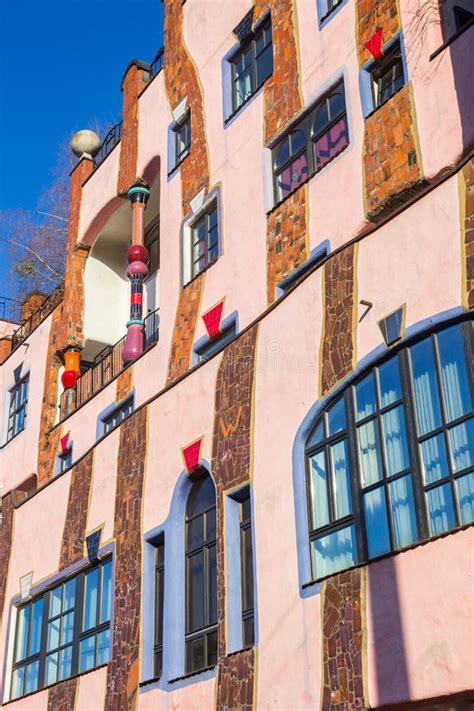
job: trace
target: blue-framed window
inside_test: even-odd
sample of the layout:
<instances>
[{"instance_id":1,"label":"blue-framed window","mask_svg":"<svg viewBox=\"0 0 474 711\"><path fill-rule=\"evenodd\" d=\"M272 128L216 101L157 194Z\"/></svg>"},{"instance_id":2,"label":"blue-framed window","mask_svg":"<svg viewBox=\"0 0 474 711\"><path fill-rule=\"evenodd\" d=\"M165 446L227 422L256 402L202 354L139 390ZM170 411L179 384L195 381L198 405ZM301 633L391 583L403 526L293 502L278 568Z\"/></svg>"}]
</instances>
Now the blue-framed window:
<instances>
[{"instance_id":1,"label":"blue-framed window","mask_svg":"<svg viewBox=\"0 0 474 711\"><path fill-rule=\"evenodd\" d=\"M219 242L218 213L217 204L214 200L209 206L204 213L191 226L191 278L195 277L210 265L217 260L219 253Z\"/></svg>"},{"instance_id":2,"label":"blue-framed window","mask_svg":"<svg viewBox=\"0 0 474 711\"><path fill-rule=\"evenodd\" d=\"M360 85L362 106L364 117L366 117L384 104L402 88L408 81L408 71L404 43L402 33L398 33L388 41L383 48L383 55L377 60L371 59L364 64L360 72Z\"/></svg>"},{"instance_id":3,"label":"blue-framed window","mask_svg":"<svg viewBox=\"0 0 474 711\"><path fill-rule=\"evenodd\" d=\"M219 336L213 340L205 339L204 342L196 344L194 347L194 351L196 354L198 363L207 360L224 348L237 334L237 324L236 319L233 319L229 325L225 327Z\"/></svg>"},{"instance_id":4,"label":"blue-framed window","mask_svg":"<svg viewBox=\"0 0 474 711\"><path fill-rule=\"evenodd\" d=\"M188 110L173 129L174 139L174 167L176 167L189 155L191 148L191 112Z\"/></svg>"},{"instance_id":5,"label":"blue-framed window","mask_svg":"<svg viewBox=\"0 0 474 711\"><path fill-rule=\"evenodd\" d=\"M474 395L473 372L474 335L472 321L453 325L421 338L410 346L402 347L351 385L321 414L306 443L307 487L312 577L318 579L430 538L474 521Z\"/></svg>"},{"instance_id":6,"label":"blue-framed window","mask_svg":"<svg viewBox=\"0 0 474 711\"><path fill-rule=\"evenodd\" d=\"M129 416L132 414L134 408L133 397L130 397L120 404L105 416L101 418L101 420L103 427L103 434L108 432L118 425Z\"/></svg>"},{"instance_id":7,"label":"blue-framed window","mask_svg":"<svg viewBox=\"0 0 474 711\"><path fill-rule=\"evenodd\" d=\"M50 588L18 608L16 620L10 701L106 663L110 655L110 624L112 604L112 560L108 559Z\"/></svg>"},{"instance_id":8,"label":"blue-framed window","mask_svg":"<svg viewBox=\"0 0 474 711\"><path fill-rule=\"evenodd\" d=\"M14 387L10 391L10 396L8 422L7 441L11 440L14 436L20 433L26 427L27 406L28 402L29 374L16 383Z\"/></svg>"},{"instance_id":9,"label":"blue-framed window","mask_svg":"<svg viewBox=\"0 0 474 711\"><path fill-rule=\"evenodd\" d=\"M256 33L252 34L234 57L232 61L232 83L233 111L237 111L263 84L268 77L273 73L273 53L271 21L269 17Z\"/></svg>"},{"instance_id":10,"label":"blue-framed window","mask_svg":"<svg viewBox=\"0 0 474 711\"><path fill-rule=\"evenodd\" d=\"M155 543L155 603L154 626L154 646L153 650L154 656L154 678L160 678L163 670L163 636L164 614L164 596L165 574L165 547L164 536L162 533Z\"/></svg>"},{"instance_id":11,"label":"blue-framed window","mask_svg":"<svg viewBox=\"0 0 474 711\"><path fill-rule=\"evenodd\" d=\"M57 455L57 463L56 472L57 474L61 473L67 469L71 466L73 461L72 456L72 448L71 446L64 452L62 452Z\"/></svg>"},{"instance_id":12,"label":"blue-framed window","mask_svg":"<svg viewBox=\"0 0 474 711\"><path fill-rule=\"evenodd\" d=\"M316 0L319 22L321 27L327 23L336 13L342 6L346 4L347 0Z\"/></svg>"}]
</instances>

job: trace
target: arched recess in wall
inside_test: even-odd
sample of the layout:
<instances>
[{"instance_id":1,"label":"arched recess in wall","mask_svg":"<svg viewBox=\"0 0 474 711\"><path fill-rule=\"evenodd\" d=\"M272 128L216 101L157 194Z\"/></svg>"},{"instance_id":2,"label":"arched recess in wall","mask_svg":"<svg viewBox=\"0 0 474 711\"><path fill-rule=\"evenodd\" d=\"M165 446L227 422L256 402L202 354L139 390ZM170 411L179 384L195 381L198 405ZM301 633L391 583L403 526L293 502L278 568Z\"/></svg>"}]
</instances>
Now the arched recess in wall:
<instances>
[{"instance_id":1,"label":"arched recess in wall","mask_svg":"<svg viewBox=\"0 0 474 711\"><path fill-rule=\"evenodd\" d=\"M105 347L114 345L125 335L127 322L129 318L130 287L126 272L127 268L126 252L131 242L132 230L132 215L129 200L117 197L109 201L94 218L85 233L81 243L91 247L84 273L84 347L81 359L87 363L92 362ZM145 214L145 242L150 252L150 275L145 284L144 297L144 317L159 308L159 222L160 182L159 177L160 159L156 157L147 164L144 173L144 178L150 185L150 196Z\"/></svg>"}]
</instances>

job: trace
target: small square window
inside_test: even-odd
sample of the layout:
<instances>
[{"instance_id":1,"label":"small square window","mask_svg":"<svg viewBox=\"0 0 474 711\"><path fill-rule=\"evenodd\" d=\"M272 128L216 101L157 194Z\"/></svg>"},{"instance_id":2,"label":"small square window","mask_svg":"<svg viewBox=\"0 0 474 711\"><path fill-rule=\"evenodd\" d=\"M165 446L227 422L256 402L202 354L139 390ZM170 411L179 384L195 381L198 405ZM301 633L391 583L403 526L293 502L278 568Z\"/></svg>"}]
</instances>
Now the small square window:
<instances>
[{"instance_id":1,"label":"small square window","mask_svg":"<svg viewBox=\"0 0 474 711\"><path fill-rule=\"evenodd\" d=\"M379 107L394 95L399 89L403 87L406 81L400 45L398 41L396 45L381 61L377 62L371 72L371 78L374 109Z\"/></svg>"},{"instance_id":2,"label":"small square window","mask_svg":"<svg viewBox=\"0 0 474 711\"><path fill-rule=\"evenodd\" d=\"M191 113L188 111L183 118L173 130L175 141L175 168L179 165L190 152L191 146Z\"/></svg>"},{"instance_id":3,"label":"small square window","mask_svg":"<svg viewBox=\"0 0 474 711\"><path fill-rule=\"evenodd\" d=\"M207 212L195 223L191 226L191 279L196 276L219 257L218 217L217 210L217 206L214 202Z\"/></svg>"}]
</instances>

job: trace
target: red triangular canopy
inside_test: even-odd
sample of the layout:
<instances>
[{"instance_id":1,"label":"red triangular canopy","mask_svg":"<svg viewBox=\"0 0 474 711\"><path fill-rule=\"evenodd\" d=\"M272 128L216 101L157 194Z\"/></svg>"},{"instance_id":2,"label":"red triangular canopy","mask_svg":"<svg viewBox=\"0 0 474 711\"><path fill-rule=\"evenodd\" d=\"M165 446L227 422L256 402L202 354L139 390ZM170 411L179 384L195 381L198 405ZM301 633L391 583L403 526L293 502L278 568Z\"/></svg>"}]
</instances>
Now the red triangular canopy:
<instances>
[{"instance_id":1,"label":"red triangular canopy","mask_svg":"<svg viewBox=\"0 0 474 711\"><path fill-rule=\"evenodd\" d=\"M383 27L378 30L375 33L363 46L371 53L375 60L377 60L383 56L382 47Z\"/></svg>"},{"instance_id":2,"label":"red triangular canopy","mask_svg":"<svg viewBox=\"0 0 474 711\"><path fill-rule=\"evenodd\" d=\"M71 433L67 433L61 438L60 439L60 444L62 452L64 453L67 451L68 447L68 443L69 435Z\"/></svg>"},{"instance_id":3,"label":"red triangular canopy","mask_svg":"<svg viewBox=\"0 0 474 711\"><path fill-rule=\"evenodd\" d=\"M224 302L222 301L201 316L203 320L210 339L214 339L220 335L220 327L222 316Z\"/></svg>"},{"instance_id":4,"label":"red triangular canopy","mask_svg":"<svg viewBox=\"0 0 474 711\"><path fill-rule=\"evenodd\" d=\"M184 447L182 451L186 469L188 474L193 472L199 467L201 446L202 442L202 437L194 442L185 447Z\"/></svg>"}]
</instances>

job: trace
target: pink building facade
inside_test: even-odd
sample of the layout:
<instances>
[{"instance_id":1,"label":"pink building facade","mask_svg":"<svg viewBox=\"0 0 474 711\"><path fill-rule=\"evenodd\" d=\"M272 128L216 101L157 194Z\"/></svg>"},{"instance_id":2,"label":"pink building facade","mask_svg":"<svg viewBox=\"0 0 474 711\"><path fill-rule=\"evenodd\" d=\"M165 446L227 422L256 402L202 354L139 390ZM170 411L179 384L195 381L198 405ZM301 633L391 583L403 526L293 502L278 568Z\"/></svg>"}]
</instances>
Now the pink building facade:
<instances>
[{"instance_id":1,"label":"pink building facade","mask_svg":"<svg viewBox=\"0 0 474 711\"><path fill-rule=\"evenodd\" d=\"M3 495L0 547L0 703L15 709L107 710L144 709L454 709L473 708L474 332L474 172L473 9L470 2L421 3L410 0L264 0L221 3L165 0L165 45L151 64L133 59L122 79L123 117L94 157L83 153L72 173L65 281L15 333L0 324L0 469Z\"/></svg>"}]
</instances>

